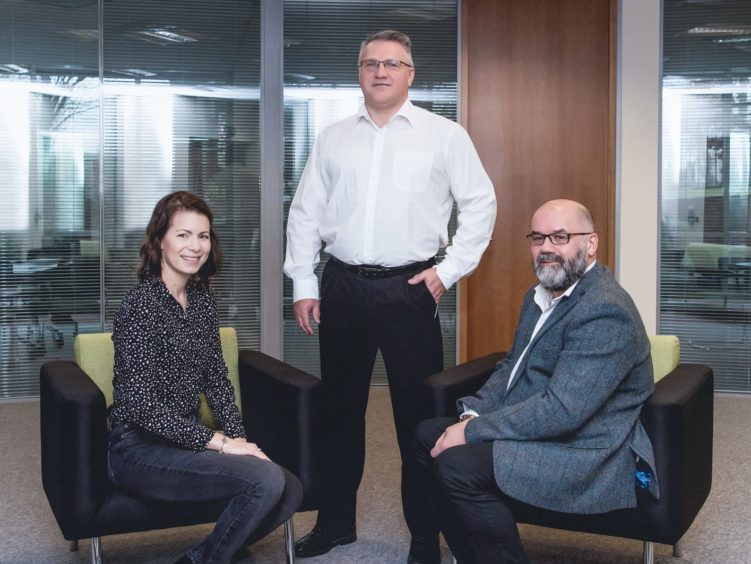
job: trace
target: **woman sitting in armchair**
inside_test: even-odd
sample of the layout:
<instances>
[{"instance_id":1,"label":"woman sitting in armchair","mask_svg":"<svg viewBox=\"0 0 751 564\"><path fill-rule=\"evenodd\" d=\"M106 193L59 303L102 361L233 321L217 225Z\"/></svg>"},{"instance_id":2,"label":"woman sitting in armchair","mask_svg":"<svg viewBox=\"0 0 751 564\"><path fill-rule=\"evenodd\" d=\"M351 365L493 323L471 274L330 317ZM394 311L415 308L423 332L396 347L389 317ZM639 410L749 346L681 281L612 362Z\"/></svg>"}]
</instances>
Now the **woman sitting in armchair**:
<instances>
[{"instance_id":1,"label":"woman sitting in armchair","mask_svg":"<svg viewBox=\"0 0 751 564\"><path fill-rule=\"evenodd\" d=\"M301 483L293 474L268 459L258 445L248 442L222 356L215 299L208 282L221 266L221 252L210 209L202 199L187 192L174 192L161 199L154 209L140 251L139 283L124 298L113 324L115 359L113 386L114 402L110 409L109 476L116 487L133 496L161 502L227 502L209 536L179 559L184 563L225 563L249 544L262 538L292 516L302 501ZM223 430L222 434L203 425L198 415L200 392L205 394L213 415Z\"/></svg>"}]
</instances>

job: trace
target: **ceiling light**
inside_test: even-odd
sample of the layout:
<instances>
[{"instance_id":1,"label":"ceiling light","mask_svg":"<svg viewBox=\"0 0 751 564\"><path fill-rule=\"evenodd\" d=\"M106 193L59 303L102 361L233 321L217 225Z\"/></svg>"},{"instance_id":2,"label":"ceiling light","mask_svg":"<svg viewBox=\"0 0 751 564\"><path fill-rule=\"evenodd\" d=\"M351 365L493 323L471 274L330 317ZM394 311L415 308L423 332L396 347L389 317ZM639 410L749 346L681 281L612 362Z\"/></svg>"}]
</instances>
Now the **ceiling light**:
<instances>
[{"instance_id":1,"label":"ceiling light","mask_svg":"<svg viewBox=\"0 0 751 564\"><path fill-rule=\"evenodd\" d=\"M67 35L77 40L84 41L94 41L98 39L99 35L97 29L71 29L66 31Z\"/></svg>"},{"instance_id":2,"label":"ceiling light","mask_svg":"<svg viewBox=\"0 0 751 564\"><path fill-rule=\"evenodd\" d=\"M698 35L730 35L734 36L741 35L751 35L751 26L742 25L740 26L729 26L717 24L710 24L703 26L698 26L688 30L687 34Z\"/></svg>"},{"instance_id":3,"label":"ceiling light","mask_svg":"<svg viewBox=\"0 0 751 564\"><path fill-rule=\"evenodd\" d=\"M291 81L295 80L298 81L312 81L316 79L316 77L312 75L297 73L285 73L284 78Z\"/></svg>"},{"instance_id":4,"label":"ceiling light","mask_svg":"<svg viewBox=\"0 0 751 564\"><path fill-rule=\"evenodd\" d=\"M198 35L184 30L179 30L170 26L163 27L154 27L134 32L143 39L163 44L181 44L198 42Z\"/></svg>"},{"instance_id":5,"label":"ceiling light","mask_svg":"<svg viewBox=\"0 0 751 564\"><path fill-rule=\"evenodd\" d=\"M0 71L16 74L25 74L29 72L29 69L23 66L11 63L7 64L0 64Z\"/></svg>"},{"instance_id":6,"label":"ceiling light","mask_svg":"<svg viewBox=\"0 0 751 564\"><path fill-rule=\"evenodd\" d=\"M746 37L742 37L724 38L713 39L713 43L724 44L731 44L746 43L751 42L751 35Z\"/></svg>"},{"instance_id":7,"label":"ceiling light","mask_svg":"<svg viewBox=\"0 0 751 564\"><path fill-rule=\"evenodd\" d=\"M156 73L140 69L134 68L136 69L124 69L120 71L115 71L132 76L141 77L145 77L145 78L149 77L156 76Z\"/></svg>"},{"instance_id":8,"label":"ceiling light","mask_svg":"<svg viewBox=\"0 0 751 564\"><path fill-rule=\"evenodd\" d=\"M411 17L419 20L432 21L439 21L451 16L451 13L444 10L438 10L431 8L427 9L416 7L402 7L392 11L399 16L410 18Z\"/></svg>"}]
</instances>

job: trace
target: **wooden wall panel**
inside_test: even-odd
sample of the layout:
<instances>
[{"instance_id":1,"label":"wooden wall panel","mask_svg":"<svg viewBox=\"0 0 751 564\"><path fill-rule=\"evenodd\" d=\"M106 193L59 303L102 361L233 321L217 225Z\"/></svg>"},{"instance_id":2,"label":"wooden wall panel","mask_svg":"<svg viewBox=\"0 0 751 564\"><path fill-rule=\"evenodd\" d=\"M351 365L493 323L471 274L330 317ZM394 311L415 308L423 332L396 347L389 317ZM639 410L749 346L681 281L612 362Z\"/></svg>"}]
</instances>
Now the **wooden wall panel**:
<instances>
[{"instance_id":1,"label":"wooden wall panel","mask_svg":"<svg viewBox=\"0 0 751 564\"><path fill-rule=\"evenodd\" d=\"M492 241L476 272L463 283L461 308L461 356L465 360L510 347L523 294L535 282L526 236L534 210L549 199L563 197L579 200L593 212L600 237L599 260L611 266L614 262L615 64L615 0L464 0L462 16L462 119L495 186L498 202L498 215Z\"/></svg>"}]
</instances>

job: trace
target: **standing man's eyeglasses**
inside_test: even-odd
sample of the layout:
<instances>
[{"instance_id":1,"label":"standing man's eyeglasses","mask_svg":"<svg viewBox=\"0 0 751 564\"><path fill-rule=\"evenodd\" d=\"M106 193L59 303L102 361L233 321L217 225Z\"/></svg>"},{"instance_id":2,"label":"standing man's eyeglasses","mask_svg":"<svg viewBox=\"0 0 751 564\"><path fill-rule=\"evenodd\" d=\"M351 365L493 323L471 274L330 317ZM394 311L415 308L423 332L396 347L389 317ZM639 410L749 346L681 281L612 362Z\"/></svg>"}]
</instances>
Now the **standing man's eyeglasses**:
<instances>
[{"instance_id":1,"label":"standing man's eyeglasses","mask_svg":"<svg viewBox=\"0 0 751 564\"><path fill-rule=\"evenodd\" d=\"M593 232L570 233L562 232L547 234L533 232L526 235L526 237L530 242L531 245L539 246L543 245L546 238L549 238L552 244L556 246L567 244L572 236L589 235Z\"/></svg>"},{"instance_id":2,"label":"standing man's eyeglasses","mask_svg":"<svg viewBox=\"0 0 751 564\"><path fill-rule=\"evenodd\" d=\"M403 65L412 69L413 65L397 59L375 60L377 59L367 59L360 61L359 66L368 72L375 72L379 65L383 64L384 68L389 71L395 71L401 68L402 64Z\"/></svg>"}]
</instances>

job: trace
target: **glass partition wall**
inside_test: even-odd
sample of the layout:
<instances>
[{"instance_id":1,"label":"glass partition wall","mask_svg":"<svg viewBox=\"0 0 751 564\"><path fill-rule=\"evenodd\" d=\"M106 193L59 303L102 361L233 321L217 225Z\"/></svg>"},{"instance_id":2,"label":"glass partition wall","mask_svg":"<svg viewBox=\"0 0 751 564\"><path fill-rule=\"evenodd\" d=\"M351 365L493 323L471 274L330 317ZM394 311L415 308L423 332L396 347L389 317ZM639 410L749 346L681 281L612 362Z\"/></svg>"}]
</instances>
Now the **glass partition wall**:
<instances>
[{"instance_id":1,"label":"glass partition wall","mask_svg":"<svg viewBox=\"0 0 751 564\"><path fill-rule=\"evenodd\" d=\"M88 315L98 322L101 226L99 211L100 101L97 36L98 14L96 3L82 3L74 8L62 9L48 2L0 2L0 203L0 398L36 395L39 365L48 358L71 357L73 334L85 328Z\"/></svg>"},{"instance_id":2,"label":"glass partition wall","mask_svg":"<svg viewBox=\"0 0 751 564\"><path fill-rule=\"evenodd\" d=\"M123 294L133 283L142 234L154 203L169 191L184 189L202 195L213 207L227 265L215 284L220 306L220 323L237 328L241 347L260 348L262 293L260 282L262 233L285 228L260 218L260 190L271 191L286 211L317 133L334 120L358 109L357 65L358 44L367 33L384 28L398 28L413 36L417 73L413 96L415 102L455 120L457 116L457 1L404 2L359 0L285 0L283 29L264 29L262 5L277 0L161 0L0 0L0 399L37 396L39 366L50 358L72 359L72 342L77 333L107 331ZM261 34L284 34L284 104L284 145L278 160L284 168L284 186L261 186L261 125ZM284 359L310 372L318 373L317 338L306 338L292 324L289 281L285 281L284 318L277 321L284 338ZM441 303L447 365L455 362L455 289Z\"/></svg>"},{"instance_id":3,"label":"glass partition wall","mask_svg":"<svg viewBox=\"0 0 751 564\"><path fill-rule=\"evenodd\" d=\"M727 0L708 2L664 1L661 186L662 220L661 240L660 332L680 335L682 361L706 363L714 368L716 390L751 393L751 208L749 204L751 185L751 4L745 0Z\"/></svg>"},{"instance_id":4,"label":"glass partition wall","mask_svg":"<svg viewBox=\"0 0 751 564\"><path fill-rule=\"evenodd\" d=\"M217 0L209 3L176 1L7 0L0 2L0 286L0 398L36 396L39 366L49 358L72 358L72 340L78 332L108 331L121 298L135 280L134 270L145 225L157 200L173 190L189 190L206 198L213 210L227 265L215 283L222 324L236 327L241 346L258 348L260 295L259 138L260 1Z\"/></svg>"}]
</instances>

